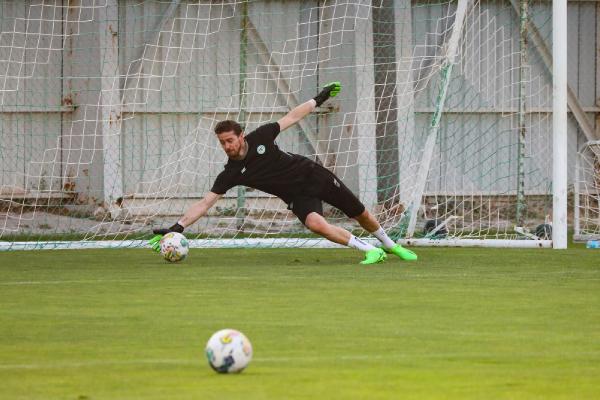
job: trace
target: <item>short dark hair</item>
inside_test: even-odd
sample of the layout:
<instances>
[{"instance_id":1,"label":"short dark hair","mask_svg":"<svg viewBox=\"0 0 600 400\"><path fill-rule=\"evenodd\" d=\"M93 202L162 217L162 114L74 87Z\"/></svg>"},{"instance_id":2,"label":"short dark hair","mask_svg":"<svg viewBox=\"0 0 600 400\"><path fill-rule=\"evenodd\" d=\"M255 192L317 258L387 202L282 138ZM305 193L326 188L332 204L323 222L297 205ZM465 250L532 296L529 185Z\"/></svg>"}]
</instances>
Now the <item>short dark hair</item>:
<instances>
[{"instance_id":1,"label":"short dark hair","mask_svg":"<svg viewBox=\"0 0 600 400\"><path fill-rule=\"evenodd\" d=\"M219 134L225 132L234 131L235 135L238 136L241 134L242 130L240 124L235 121L231 120L226 120L218 122L214 129L215 134Z\"/></svg>"}]
</instances>

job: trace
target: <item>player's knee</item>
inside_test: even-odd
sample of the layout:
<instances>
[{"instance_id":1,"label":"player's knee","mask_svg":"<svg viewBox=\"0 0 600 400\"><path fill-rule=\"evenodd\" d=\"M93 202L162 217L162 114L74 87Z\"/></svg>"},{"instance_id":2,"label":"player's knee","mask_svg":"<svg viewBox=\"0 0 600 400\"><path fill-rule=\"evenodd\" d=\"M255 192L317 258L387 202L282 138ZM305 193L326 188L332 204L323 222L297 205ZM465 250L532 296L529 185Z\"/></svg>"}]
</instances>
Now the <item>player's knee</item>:
<instances>
[{"instance_id":1,"label":"player's knee","mask_svg":"<svg viewBox=\"0 0 600 400\"><path fill-rule=\"evenodd\" d=\"M320 215L316 213L310 213L306 218L305 222L305 226L309 229L314 233L322 235L322 234L326 233L329 225L325 219Z\"/></svg>"}]
</instances>

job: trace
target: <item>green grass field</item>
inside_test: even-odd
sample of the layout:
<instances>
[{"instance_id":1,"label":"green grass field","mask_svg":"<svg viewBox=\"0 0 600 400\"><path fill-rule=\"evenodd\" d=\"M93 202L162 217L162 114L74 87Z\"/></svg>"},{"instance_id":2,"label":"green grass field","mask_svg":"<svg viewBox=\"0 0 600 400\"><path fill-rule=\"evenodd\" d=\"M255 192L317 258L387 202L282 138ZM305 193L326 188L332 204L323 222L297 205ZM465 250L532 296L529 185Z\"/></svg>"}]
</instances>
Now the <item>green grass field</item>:
<instances>
[{"instance_id":1,"label":"green grass field","mask_svg":"<svg viewBox=\"0 0 600 400\"><path fill-rule=\"evenodd\" d=\"M578 247L567 251L479 249L416 249L421 258L416 264L392 260L384 264L366 267L357 264L361 254L352 250L193 250L182 265L170 265L148 250L45 251L0 253L0 399L401 399L447 398L506 399L535 398L600 398L600 251ZM243 331L254 344L254 360L241 375L218 375L209 368L204 357L204 344L215 330L228 327Z\"/></svg>"}]
</instances>

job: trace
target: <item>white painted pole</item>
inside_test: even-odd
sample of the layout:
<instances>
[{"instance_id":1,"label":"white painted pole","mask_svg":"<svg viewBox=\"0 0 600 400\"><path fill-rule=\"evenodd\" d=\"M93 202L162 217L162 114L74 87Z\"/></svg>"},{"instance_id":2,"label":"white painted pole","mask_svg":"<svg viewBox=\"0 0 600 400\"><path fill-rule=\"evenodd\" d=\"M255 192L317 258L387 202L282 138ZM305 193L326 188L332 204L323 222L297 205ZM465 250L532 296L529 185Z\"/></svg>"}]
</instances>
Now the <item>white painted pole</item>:
<instances>
[{"instance_id":1,"label":"white painted pole","mask_svg":"<svg viewBox=\"0 0 600 400\"><path fill-rule=\"evenodd\" d=\"M553 0L552 18L553 24L553 47L552 51L554 59L553 66L553 196L553 231L552 236L554 249L567 249L567 134L567 0Z\"/></svg>"}]
</instances>

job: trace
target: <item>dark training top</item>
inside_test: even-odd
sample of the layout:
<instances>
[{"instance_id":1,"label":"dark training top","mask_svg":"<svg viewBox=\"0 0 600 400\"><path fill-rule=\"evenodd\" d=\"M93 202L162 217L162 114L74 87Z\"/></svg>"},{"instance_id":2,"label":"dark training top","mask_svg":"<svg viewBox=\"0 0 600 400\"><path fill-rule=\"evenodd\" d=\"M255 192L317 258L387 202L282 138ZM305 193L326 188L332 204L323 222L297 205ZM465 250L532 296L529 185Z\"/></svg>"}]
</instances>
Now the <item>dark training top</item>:
<instances>
[{"instance_id":1,"label":"dark training top","mask_svg":"<svg viewBox=\"0 0 600 400\"><path fill-rule=\"evenodd\" d=\"M242 185L260 190L276 196L289 203L294 196L303 193L308 187L311 173L318 164L303 156L282 151L274 141L280 132L280 125L276 122L261 126L249 134L245 138L248 144L248 150L246 156L243 160L229 160L224 169L217 177L210 192L218 194L223 194L232 187Z\"/></svg>"}]
</instances>

